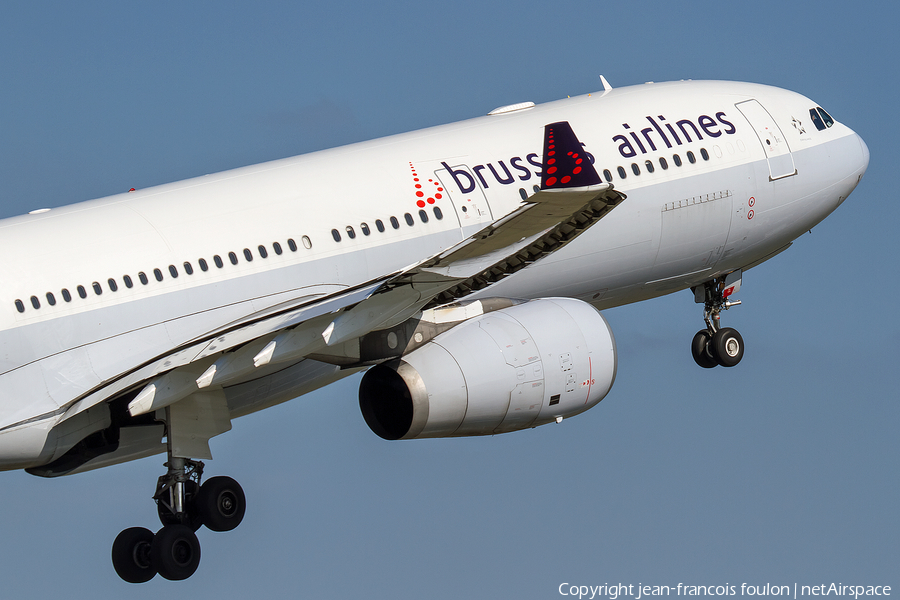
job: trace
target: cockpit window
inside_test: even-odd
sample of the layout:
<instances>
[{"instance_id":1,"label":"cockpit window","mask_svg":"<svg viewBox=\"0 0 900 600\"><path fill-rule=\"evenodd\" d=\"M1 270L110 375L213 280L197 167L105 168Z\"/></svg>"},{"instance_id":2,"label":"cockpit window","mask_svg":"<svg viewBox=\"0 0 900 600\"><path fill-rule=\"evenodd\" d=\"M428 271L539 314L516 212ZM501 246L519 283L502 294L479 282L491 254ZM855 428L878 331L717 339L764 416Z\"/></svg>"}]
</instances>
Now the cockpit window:
<instances>
[{"instance_id":1,"label":"cockpit window","mask_svg":"<svg viewBox=\"0 0 900 600\"><path fill-rule=\"evenodd\" d=\"M820 107L810 109L810 116L817 130L821 131L834 125L834 121L826 111Z\"/></svg>"},{"instance_id":2,"label":"cockpit window","mask_svg":"<svg viewBox=\"0 0 900 600\"><path fill-rule=\"evenodd\" d=\"M834 124L834 120L831 117L825 110L820 107L817 107L817 111L822 118L826 126L826 127L830 127Z\"/></svg>"},{"instance_id":3,"label":"cockpit window","mask_svg":"<svg viewBox=\"0 0 900 600\"><path fill-rule=\"evenodd\" d=\"M815 108L809 110L810 116L817 130L821 131L826 128L821 118L818 114Z\"/></svg>"}]
</instances>

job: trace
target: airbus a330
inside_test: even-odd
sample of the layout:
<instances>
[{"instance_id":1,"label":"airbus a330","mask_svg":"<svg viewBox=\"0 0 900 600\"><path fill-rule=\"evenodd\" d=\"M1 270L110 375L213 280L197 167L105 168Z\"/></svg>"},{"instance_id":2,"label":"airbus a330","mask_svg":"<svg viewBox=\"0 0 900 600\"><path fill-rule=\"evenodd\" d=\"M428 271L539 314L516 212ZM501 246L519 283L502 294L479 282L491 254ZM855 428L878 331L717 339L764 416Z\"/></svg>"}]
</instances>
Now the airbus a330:
<instances>
[{"instance_id":1,"label":"airbus a330","mask_svg":"<svg viewBox=\"0 0 900 600\"><path fill-rule=\"evenodd\" d=\"M591 408L608 394L616 377L617 345L600 310L691 288L704 311L690 349L700 368L735 367L745 352L740 333L720 323L721 312L735 304L743 273L781 252L838 207L861 181L870 157L862 139L809 98L783 89L748 83L695 81L650 84L613 89L603 79L603 91L544 104L522 103L499 108L479 118L5 219L1 222L0 305L0 467L52 478L163 453L167 460L154 497L162 529L128 528L115 539L111 556L117 573L128 582L189 578L200 564L199 526L225 532L240 524L246 505L243 489L230 477L202 478L211 438L229 430L233 419L286 401L365 369L358 396L362 415L373 432L388 440L500 434L560 421Z\"/></svg>"}]
</instances>

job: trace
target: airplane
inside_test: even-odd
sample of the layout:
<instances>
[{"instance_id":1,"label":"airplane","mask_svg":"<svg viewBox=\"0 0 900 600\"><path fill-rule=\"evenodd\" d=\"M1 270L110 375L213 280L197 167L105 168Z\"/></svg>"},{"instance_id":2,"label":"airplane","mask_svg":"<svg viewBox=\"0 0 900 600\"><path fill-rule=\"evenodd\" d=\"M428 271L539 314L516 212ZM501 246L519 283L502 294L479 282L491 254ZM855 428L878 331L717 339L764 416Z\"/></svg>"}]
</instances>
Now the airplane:
<instances>
[{"instance_id":1,"label":"airplane","mask_svg":"<svg viewBox=\"0 0 900 600\"><path fill-rule=\"evenodd\" d=\"M703 325L691 342L692 357L701 368L733 367L742 360L745 342L735 329L720 325L721 312L736 305L743 273L780 253L839 206L858 185L868 166L869 150L857 134L800 93L758 84L720 81L681 81L612 88L602 76L603 90L539 105L526 102L500 107L481 117L9 218L0 221L3 289L0 293L0 470L23 469L42 478L69 475L158 454L167 455L154 497L162 527L156 532L134 526L121 532L112 545L112 566L126 582L188 579L200 565L199 526L223 532L240 525L247 500L238 482L223 475L202 480L210 439L229 430L233 419L284 402L361 371L360 412L373 433L388 440L500 434L564 420L600 403L614 384L618 360L614 335L600 310L690 289L703 309Z\"/></svg>"}]
</instances>

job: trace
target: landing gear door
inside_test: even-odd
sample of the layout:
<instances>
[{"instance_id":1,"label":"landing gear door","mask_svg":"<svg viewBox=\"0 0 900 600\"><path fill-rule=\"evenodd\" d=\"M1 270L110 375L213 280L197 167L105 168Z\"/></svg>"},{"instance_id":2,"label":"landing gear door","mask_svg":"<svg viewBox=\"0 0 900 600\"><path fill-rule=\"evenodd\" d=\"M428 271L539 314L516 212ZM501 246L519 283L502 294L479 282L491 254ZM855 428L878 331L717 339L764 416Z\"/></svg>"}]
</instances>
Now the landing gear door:
<instances>
[{"instance_id":1,"label":"landing gear door","mask_svg":"<svg viewBox=\"0 0 900 600\"><path fill-rule=\"evenodd\" d=\"M789 146L785 137L775 121L766 109L757 100L748 100L735 105L746 118L754 129L766 155L770 172L770 181L794 175L797 173Z\"/></svg>"},{"instance_id":2,"label":"landing gear door","mask_svg":"<svg viewBox=\"0 0 900 600\"><path fill-rule=\"evenodd\" d=\"M435 175L442 185L453 205L461 228L465 230L472 226L484 227L494 220L487 200L472 171L465 165L451 166L449 170L443 168L435 171Z\"/></svg>"}]
</instances>

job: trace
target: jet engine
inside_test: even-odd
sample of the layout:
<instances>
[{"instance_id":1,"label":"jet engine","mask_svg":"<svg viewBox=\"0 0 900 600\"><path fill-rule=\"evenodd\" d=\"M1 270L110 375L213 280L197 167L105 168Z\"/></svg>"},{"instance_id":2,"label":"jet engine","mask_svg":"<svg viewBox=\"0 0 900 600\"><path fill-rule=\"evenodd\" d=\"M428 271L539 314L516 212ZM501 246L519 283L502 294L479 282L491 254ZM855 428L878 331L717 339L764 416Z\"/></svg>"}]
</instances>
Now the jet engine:
<instances>
[{"instance_id":1,"label":"jet engine","mask_svg":"<svg viewBox=\"0 0 900 600\"><path fill-rule=\"evenodd\" d=\"M614 336L603 316L588 303L568 298L550 298L535 300L484 314L464 321L400 358L373 367L363 377L359 390L361 412L374 433L388 440L497 434L533 427L579 414L601 401L610 390L616 376L617 358Z\"/></svg>"}]
</instances>

